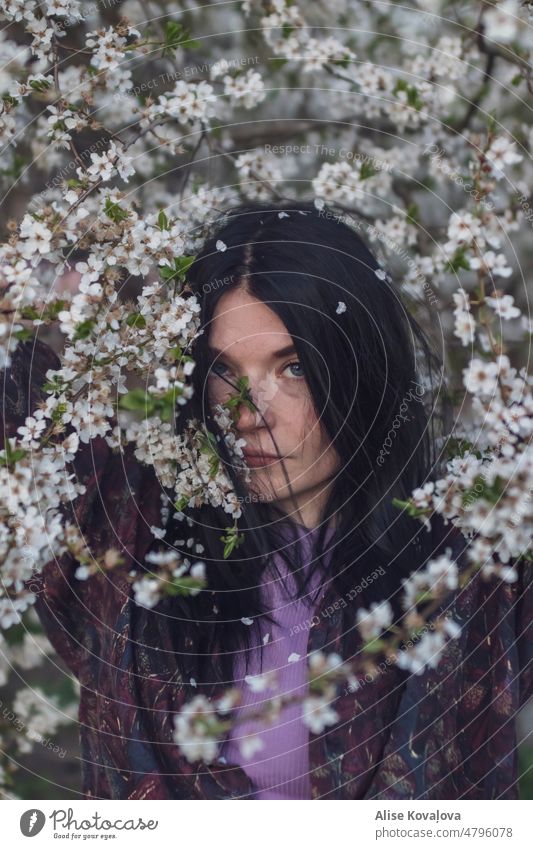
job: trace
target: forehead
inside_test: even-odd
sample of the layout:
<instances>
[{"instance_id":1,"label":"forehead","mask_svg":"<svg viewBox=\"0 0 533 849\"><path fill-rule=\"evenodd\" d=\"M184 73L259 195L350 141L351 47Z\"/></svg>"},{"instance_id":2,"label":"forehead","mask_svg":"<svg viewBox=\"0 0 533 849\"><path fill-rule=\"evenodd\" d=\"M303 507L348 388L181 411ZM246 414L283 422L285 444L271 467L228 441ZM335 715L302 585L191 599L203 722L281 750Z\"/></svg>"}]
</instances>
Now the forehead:
<instances>
[{"instance_id":1,"label":"forehead","mask_svg":"<svg viewBox=\"0 0 533 849\"><path fill-rule=\"evenodd\" d=\"M261 357L292 343L291 337L281 319L264 303L258 300L242 289L232 289L221 297L216 306L208 334L208 346L224 351L231 349L232 357Z\"/></svg>"}]
</instances>

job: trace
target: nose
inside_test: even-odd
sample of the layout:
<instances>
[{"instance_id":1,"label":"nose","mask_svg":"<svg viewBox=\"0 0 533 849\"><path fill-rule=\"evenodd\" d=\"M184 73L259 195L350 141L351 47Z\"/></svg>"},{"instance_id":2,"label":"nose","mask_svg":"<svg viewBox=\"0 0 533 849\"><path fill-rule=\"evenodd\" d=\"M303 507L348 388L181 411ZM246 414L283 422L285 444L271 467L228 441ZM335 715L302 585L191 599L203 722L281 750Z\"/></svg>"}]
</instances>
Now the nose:
<instances>
[{"instance_id":1,"label":"nose","mask_svg":"<svg viewBox=\"0 0 533 849\"><path fill-rule=\"evenodd\" d=\"M261 389L264 381L260 380L256 386L249 382L249 396L253 403L250 405L246 403L241 403L238 408L238 417L236 421L236 429L243 433L250 432L262 427L273 428L275 415L272 405L265 401L264 394Z\"/></svg>"},{"instance_id":2,"label":"nose","mask_svg":"<svg viewBox=\"0 0 533 849\"><path fill-rule=\"evenodd\" d=\"M243 433L254 431L259 427L260 427L263 422L259 411L250 409L246 404L242 403L238 409L238 417L236 423L236 429Z\"/></svg>"}]
</instances>

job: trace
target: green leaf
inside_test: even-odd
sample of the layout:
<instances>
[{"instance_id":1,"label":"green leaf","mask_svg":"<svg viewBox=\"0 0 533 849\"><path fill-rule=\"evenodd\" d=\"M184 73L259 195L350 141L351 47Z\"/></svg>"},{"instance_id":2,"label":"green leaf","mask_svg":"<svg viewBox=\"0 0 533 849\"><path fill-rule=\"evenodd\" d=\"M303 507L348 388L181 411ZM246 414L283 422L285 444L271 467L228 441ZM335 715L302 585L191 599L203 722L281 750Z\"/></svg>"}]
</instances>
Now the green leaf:
<instances>
[{"instance_id":1,"label":"green leaf","mask_svg":"<svg viewBox=\"0 0 533 849\"><path fill-rule=\"evenodd\" d=\"M421 591L416 595L415 600L415 605L418 605L424 602L432 600L434 597L434 593L432 589L428 589Z\"/></svg>"},{"instance_id":2,"label":"green leaf","mask_svg":"<svg viewBox=\"0 0 533 849\"><path fill-rule=\"evenodd\" d=\"M160 275L164 281L172 280L175 275L175 270L171 267L167 266L163 266L160 270Z\"/></svg>"},{"instance_id":3,"label":"green leaf","mask_svg":"<svg viewBox=\"0 0 533 849\"><path fill-rule=\"evenodd\" d=\"M46 314L48 319L53 320L57 319L58 315L61 311L65 309L67 302L63 299L57 299L47 304L46 310Z\"/></svg>"},{"instance_id":4,"label":"green leaf","mask_svg":"<svg viewBox=\"0 0 533 849\"><path fill-rule=\"evenodd\" d=\"M65 381L59 376L54 376L51 380L43 384L42 389L46 392L52 394L61 394L65 389L67 385Z\"/></svg>"},{"instance_id":5,"label":"green leaf","mask_svg":"<svg viewBox=\"0 0 533 849\"><path fill-rule=\"evenodd\" d=\"M225 543L223 555L224 559L228 559L234 548L241 544L244 540L244 534L239 535L236 523L234 526L225 529L226 533L221 536L220 540Z\"/></svg>"},{"instance_id":6,"label":"green leaf","mask_svg":"<svg viewBox=\"0 0 533 849\"><path fill-rule=\"evenodd\" d=\"M366 179L374 175L378 171L370 163L363 161L360 169L359 176L361 180Z\"/></svg>"},{"instance_id":7,"label":"green leaf","mask_svg":"<svg viewBox=\"0 0 533 849\"><path fill-rule=\"evenodd\" d=\"M194 261L195 256L183 256L176 259L175 262L178 273L181 278L184 278L188 270Z\"/></svg>"},{"instance_id":8,"label":"green leaf","mask_svg":"<svg viewBox=\"0 0 533 849\"><path fill-rule=\"evenodd\" d=\"M162 421L171 421L174 415L175 410L178 397L182 395L183 391L179 386L174 386L161 395L152 395L154 408L154 412L159 415Z\"/></svg>"},{"instance_id":9,"label":"green leaf","mask_svg":"<svg viewBox=\"0 0 533 849\"><path fill-rule=\"evenodd\" d=\"M206 450L207 451L212 450L216 450L218 448L215 435L211 431L207 430L200 433L198 438L202 450Z\"/></svg>"},{"instance_id":10,"label":"green leaf","mask_svg":"<svg viewBox=\"0 0 533 849\"><path fill-rule=\"evenodd\" d=\"M491 486L485 477L480 474L475 479L471 488L462 494L462 505L470 504L480 499L483 499L493 504L497 504L505 493L505 482L498 474Z\"/></svg>"},{"instance_id":11,"label":"green leaf","mask_svg":"<svg viewBox=\"0 0 533 849\"><path fill-rule=\"evenodd\" d=\"M219 470L220 466L220 459L216 439L213 433L208 431L199 434L200 450L209 456L209 472L211 477L215 477Z\"/></svg>"},{"instance_id":12,"label":"green leaf","mask_svg":"<svg viewBox=\"0 0 533 849\"><path fill-rule=\"evenodd\" d=\"M179 48L187 48L192 49L200 46L200 42L196 40L191 39L189 31L185 29L181 23L174 21L167 21L165 29L165 39L162 51L163 56L169 55Z\"/></svg>"},{"instance_id":13,"label":"green leaf","mask_svg":"<svg viewBox=\"0 0 533 849\"><path fill-rule=\"evenodd\" d=\"M450 436L447 440L444 447L444 453L447 458L464 457L467 452L473 453L478 459L482 459L483 453L479 449L475 449L473 443L466 439Z\"/></svg>"},{"instance_id":14,"label":"green leaf","mask_svg":"<svg viewBox=\"0 0 533 849\"><path fill-rule=\"evenodd\" d=\"M19 340L24 342L29 339L33 338L33 332L27 329L23 328L13 333L13 335Z\"/></svg>"},{"instance_id":15,"label":"green leaf","mask_svg":"<svg viewBox=\"0 0 533 849\"><path fill-rule=\"evenodd\" d=\"M345 69L348 67L351 61L350 57L346 56L346 57L339 59L333 60L332 64L337 65Z\"/></svg>"},{"instance_id":16,"label":"green leaf","mask_svg":"<svg viewBox=\"0 0 533 849\"><path fill-rule=\"evenodd\" d=\"M76 325L73 340L71 340L75 342L79 340L85 339L89 337L95 324L95 319L88 319Z\"/></svg>"},{"instance_id":17,"label":"green leaf","mask_svg":"<svg viewBox=\"0 0 533 849\"><path fill-rule=\"evenodd\" d=\"M0 175L13 178L13 180L18 180L24 168L27 166L28 162L25 157L22 156L16 152L12 155L12 163L10 168L4 169L0 168Z\"/></svg>"},{"instance_id":18,"label":"green leaf","mask_svg":"<svg viewBox=\"0 0 533 849\"><path fill-rule=\"evenodd\" d=\"M400 91L405 91L407 95L407 99L408 105L413 107L419 111L424 105L419 95L417 88L403 79L399 79L396 84L393 90L393 94L397 94Z\"/></svg>"},{"instance_id":19,"label":"green leaf","mask_svg":"<svg viewBox=\"0 0 533 849\"><path fill-rule=\"evenodd\" d=\"M5 630L3 635L6 642L10 647L17 645L21 645L23 643L25 634L27 630L27 627L25 623L21 622Z\"/></svg>"},{"instance_id":20,"label":"green leaf","mask_svg":"<svg viewBox=\"0 0 533 849\"><path fill-rule=\"evenodd\" d=\"M158 395L139 388L134 389L125 394L120 397L118 405L120 409L132 411L141 411L148 415L158 415L162 421L171 421L174 415L177 399L181 395L183 390L178 386L174 386L165 392Z\"/></svg>"},{"instance_id":21,"label":"green leaf","mask_svg":"<svg viewBox=\"0 0 533 849\"><path fill-rule=\"evenodd\" d=\"M409 640L415 642L422 636L423 636L426 630L427 626L417 626L419 627L412 628L408 630ZM402 641L404 645L405 645L405 641Z\"/></svg>"},{"instance_id":22,"label":"green leaf","mask_svg":"<svg viewBox=\"0 0 533 849\"><path fill-rule=\"evenodd\" d=\"M412 224L417 225L419 221L419 210L417 204L412 201L407 208L406 213L406 218L408 222Z\"/></svg>"},{"instance_id":23,"label":"green leaf","mask_svg":"<svg viewBox=\"0 0 533 849\"><path fill-rule=\"evenodd\" d=\"M393 506L397 507L400 509L406 509L410 506L410 502L409 501L401 500L397 498L393 498L392 501Z\"/></svg>"},{"instance_id":24,"label":"green leaf","mask_svg":"<svg viewBox=\"0 0 533 849\"><path fill-rule=\"evenodd\" d=\"M10 468L14 467L14 466L18 460L26 456L27 452L23 449L12 449L8 436L4 436L4 447L3 456L0 456L0 463Z\"/></svg>"},{"instance_id":25,"label":"green leaf","mask_svg":"<svg viewBox=\"0 0 533 849\"><path fill-rule=\"evenodd\" d=\"M487 124L487 129L490 134L495 134L497 130L497 119L494 113L493 109L489 114Z\"/></svg>"},{"instance_id":26,"label":"green leaf","mask_svg":"<svg viewBox=\"0 0 533 849\"><path fill-rule=\"evenodd\" d=\"M61 423L63 414L67 412L67 405L66 401L61 403L56 406L52 413L52 421L55 423Z\"/></svg>"},{"instance_id":27,"label":"green leaf","mask_svg":"<svg viewBox=\"0 0 533 849\"><path fill-rule=\"evenodd\" d=\"M34 80L29 83L31 89L38 92L43 92L49 89L51 85L48 81L44 80Z\"/></svg>"},{"instance_id":28,"label":"green leaf","mask_svg":"<svg viewBox=\"0 0 533 849\"><path fill-rule=\"evenodd\" d=\"M129 216L129 212L122 209L118 203L111 202L111 198L107 197L105 202L104 211L107 216L116 223L118 223L128 218Z\"/></svg>"},{"instance_id":29,"label":"green leaf","mask_svg":"<svg viewBox=\"0 0 533 849\"><path fill-rule=\"evenodd\" d=\"M127 326L143 329L146 327L146 320L142 314L138 313L131 313L126 319Z\"/></svg>"},{"instance_id":30,"label":"green leaf","mask_svg":"<svg viewBox=\"0 0 533 849\"><path fill-rule=\"evenodd\" d=\"M206 586L206 581L191 576L183 575L184 576L174 578L170 584L165 584L164 593L173 596L179 595L182 596L190 596L190 589L202 589Z\"/></svg>"},{"instance_id":31,"label":"green leaf","mask_svg":"<svg viewBox=\"0 0 533 849\"><path fill-rule=\"evenodd\" d=\"M175 503L174 504L176 511L181 512L187 507L189 501L189 497L184 495L177 499Z\"/></svg>"},{"instance_id":32,"label":"green leaf","mask_svg":"<svg viewBox=\"0 0 533 849\"><path fill-rule=\"evenodd\" d=\"M144 390L140 388L136 388L119 397L119 408L124 410L135 411L144 411L153 406L151 396Z\"/></svg>"},{"instance_id":33,"label":"green leaf","mask_svg":"<svg viewBox=\"0 0 533 849\"><path fill-rule=\"evenodd\" d=\"M23 319L31 320L40 319L52 321L57 319L59 312L65 309L66 303L65 299L55 299L47 304L45 309L42 315L31 305L24 306L21 311L21 315Z\"/></svg>"},{"instance_id":34,"label":"green leaf","mask_svg":"<svg viewBox=\"0 0 533 849\"><path fill-rule=\"evenodd\" d=\"M364 652L369 653L376 653L381 651L387 646L387 642L380 638L375 638L365 643L363 648Z\"/></svg>"},{"instance_id":35,"label":"green leaf","mask_svg":"<svg viewBox=\"0 0 533 849\"><path fill-rule=\"evenodd\" d=\"M284 66L288 61L288 59L280 57L276 57L269 60L271 66L273 70L278 70L284 67Z\"/></svg>"},{"instance_id":36,"label":"green leaf","mask_svg":"<svg viewBox=\"0 0 533 849\"><path fill-rule=\"evenodd\" d=\"M466 255L466 246L461 246L456 251L452 259L447 261L445 268L445 270L455 274L461 269L470 270L470 265Z\"/></svg>"},{"instance_id":37,"label":"green leaf","mask_svg":"<svg viewBox=\"0 0 533 849\"><path fill-rule=\"evenodd\" d=\"M405 501L397 498L392 498L392 505L400 509L405 509L411 518L419 518L426 515L430 512L430 508L420 508L416 506L409 501Z\"/></svg>"},{"instance_id":38,"label":"green leaf","mask_svg":"<svg viewBox=\"0 0 533 849\"><path fill-rule=\"evenodd\" d=\"M160 275L163 280L167 282L175 280L184 281L188 270L194 261L195 257L193 256L174 257L174 266L164 266L160 268Z\"/></svg>"},{"instance_id":39,"label":"green leaf","mask_svg":"<svg viewBox=\"0 0 533 849\"><path fill-rule=\"evenodd\" d=\"M169 224L168 219L164 211L165 210L161 210L158 217L158 225L161 230L168 230L169 228Z\"/></svg>"},{"instance_id":40,"label":"green leaf","mask_svg":"<svg viewBox=\"0 0 533 849\"><path fill-rule=\"evenodd\" d=\"M232 539L226 543L223 554L223 558L226 559L229 557L235 547L239 547L237 546L244 541L244 534L236 537L232 537ZM222 541L225 538L221 537Z\"/></svg>"},{"instance_id":41,"label":"green leaf","mask_svg":"<svg viewBox=\"0 0 533 849\"><path fill-rule=\"evenodd\" d=\"M21 313L22 318L27 319L37 319L40 317L38 312L32 305L27 305L22 308Z\"/></svg>"}]
</instances>

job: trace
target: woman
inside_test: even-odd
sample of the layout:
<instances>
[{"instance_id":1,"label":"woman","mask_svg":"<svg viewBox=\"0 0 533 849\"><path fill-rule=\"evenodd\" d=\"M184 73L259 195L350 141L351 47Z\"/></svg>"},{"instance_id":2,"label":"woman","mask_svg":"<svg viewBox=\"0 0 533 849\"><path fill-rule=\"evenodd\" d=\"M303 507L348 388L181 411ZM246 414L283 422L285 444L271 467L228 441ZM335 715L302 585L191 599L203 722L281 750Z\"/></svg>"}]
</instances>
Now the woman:
<instances>
[{"instance_id":1,"label":"woman","mask_svg":"<svg viewBox=\"0 0 533 849\"><path fill-rule=\"evenodd\" d=\"M308 658L314 652L338 653L345 661L357 660L362 640L355 625L357 609L387 599L400 617L402 578L448 547L461 564L464 539L434 516L430 533L392 505L393 498L407 499L414 488L442 474L439 440L451 425L437 357L388 278L352 226L308 202L284 204L253 203L229 210L188 271L188 286L201 302L202 331L194 343L193 397L175 418L178 431L191 416L205 422L218 439L219 454L241 502L241 543L226 560L220 535L229 518L220 506L170 515L164 540L179 549L189 531L201 543L208 588L195 596L166 598L151 610L134 604L128 572L133 567L150 569L145 557L154 543L150 528L158 524L161 489L152 470L136 461L130 445L116 455L99 436L76 456L76 469L87 490L76 502L76 516L92 547L124 546L124 566L81 582L73 577L76 565L69 556L47 565L34 585L39 616L54 646L81 683L80 722L84 795L91 798L315 799L516 798L517 768L513 716L531 692L531 586L484 583L477 577L445 605L463 628L460 638L450 643L437 667L415 676L385 663L382 674L354 690L339 686L332 708L336 720L325 729L304 721L300 702L285 707L274 727L242 723L223 738L215 762L193 761L173 742L174 714L200 692L214 701L235 681L245 695L236 717L270 695L249 685L257 672L276 672L272 693L305 695ZM28 343L16 352L8 386L8 422L13 428L34 408L47 368L58 367L49 348ZM236 429L245 441L248 474L235 465L215 415L237 392ZM264 748L254 751L240 745L258 730Z\"/></svg>"}]
</instances>

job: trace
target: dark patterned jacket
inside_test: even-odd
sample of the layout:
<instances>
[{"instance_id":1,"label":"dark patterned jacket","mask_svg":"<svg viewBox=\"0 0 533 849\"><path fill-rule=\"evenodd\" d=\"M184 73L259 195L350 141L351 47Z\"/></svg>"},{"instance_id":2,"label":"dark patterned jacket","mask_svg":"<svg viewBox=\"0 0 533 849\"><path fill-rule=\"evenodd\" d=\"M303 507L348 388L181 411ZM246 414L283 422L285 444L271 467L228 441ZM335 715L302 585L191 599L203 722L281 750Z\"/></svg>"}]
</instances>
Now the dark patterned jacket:
<instances>
[{"instance_id":1,"label":"dark patterned jacket","mask_svg":"<svg viewBox=\"0 0 533 849\"><path fill-rule=\"evenodd\" d=\"M87 798L154 799L244 799L253 792L247 773L239 766L221 763L188 763L172 740L174 713L198 692L180 677L168 632L162 622L158 647L145 638L146 611L134 604L126 571L140 564L153 541L150 526L159 524L160 487L151 468L141 465L128 446L121 452L113 452L102 437L82 446L74 462L78 476L86 485L86 493L76 500L76 515L88 541L121 549L125 562L119 569L82 581L72 577L77 565L69 554L48 563L31 584L37 595L36 609L51 643L81 684L79 719L84 794ZM378 677L353 692L339 683L334 707L340 719L320 734L308 733L312 799L517 799L516 713L533 692L533 586L531 564L527 565L514 585L475 577L450 600L450 614L463 626L460 638L450 641L437 666L415 676L390 664ZM58 368L59 362L52 349L41 342L20 344L8 373L3 373L4 421L10 435L33 410L48 368ZM308 651L337 652L348 661L358 650L357 628L350 629L350 641L341 635L342 607L331 584L309 631ZM442 541L460 560L465 539L449 524ZM205 694L215 699L225 687L213 686Z\"/></svg>"}]
</instances>

